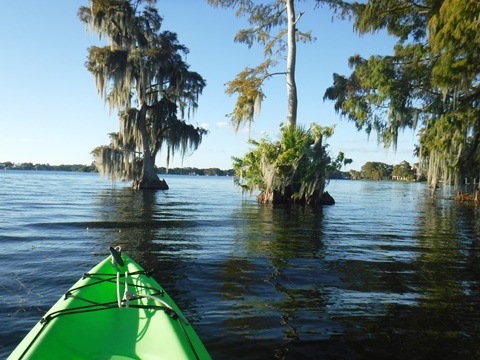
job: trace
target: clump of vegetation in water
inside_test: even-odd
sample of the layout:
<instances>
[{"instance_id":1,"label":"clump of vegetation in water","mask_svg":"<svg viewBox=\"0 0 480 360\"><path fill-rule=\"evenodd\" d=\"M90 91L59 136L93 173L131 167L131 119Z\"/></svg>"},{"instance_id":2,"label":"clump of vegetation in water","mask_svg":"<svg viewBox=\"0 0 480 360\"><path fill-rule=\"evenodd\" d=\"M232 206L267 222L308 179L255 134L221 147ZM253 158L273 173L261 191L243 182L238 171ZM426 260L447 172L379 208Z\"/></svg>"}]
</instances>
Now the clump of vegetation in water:
<instances>
[{"instance_id":1,"label":"clump of vegetation in water","mask_svg":"<svg viewBox=\"0 0 480 360\"><path fill-rule=\"evenodd\" d=\"M258 141L250 139L251 149L241 158L233 157L233 166L236 173L235 183L245 192L261 191L257 201L263 203L298 203L312 205L329 203L333 200L324 191L326 180L325 175L339 169L344 165L351 163L352 159L346 159L341 152L334 161L329 155L324 140L333 134L334 127L323 127L313 123L309 128L298 126L292 126L288 127L281 125L281 139L275 142L266 136Z\"/></svg>"}]
</instances>

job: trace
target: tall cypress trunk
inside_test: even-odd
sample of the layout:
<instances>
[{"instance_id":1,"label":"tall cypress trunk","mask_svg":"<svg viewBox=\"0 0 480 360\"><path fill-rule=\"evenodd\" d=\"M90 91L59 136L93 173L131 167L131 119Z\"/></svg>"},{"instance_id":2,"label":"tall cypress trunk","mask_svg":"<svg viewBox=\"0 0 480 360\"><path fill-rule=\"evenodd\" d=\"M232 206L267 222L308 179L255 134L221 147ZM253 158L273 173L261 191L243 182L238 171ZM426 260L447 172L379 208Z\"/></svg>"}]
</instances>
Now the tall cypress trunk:
<instances>
[{"instance_id":1,"label":"tall cypress trunk","mask_svg":"<svg viewBox=\"0 0 480 360\"><path fill-rule=\"evenodd\" d=\"M150 146L149 135L146 124L146 118L147 106L142 103L137 119L140 132L142 139L142 152L143 156L142 171L140 177L139 177L133 181L132 188L136 190L145 189L153 189L166 190L169 188L165 180L160 180L155 170L155 157L151 155Z\"/></svg>"},{"instance_id":2,"label":"tall cypress trunk","mask_svg":"<svg viewBox=\"0 0 480 360\"><path fill-rule=\"evenodd\" d=\"M297 116L297 105L298 101L297 96L297 91L295 78L296 56L296 41L295 36L296 28L295 19L294 0L286 0L287 9L288 27L287 39L288 43L287 64L286 76L288 103L286 126L289 127L296 126Z\"/></svg>"}]
</instances>

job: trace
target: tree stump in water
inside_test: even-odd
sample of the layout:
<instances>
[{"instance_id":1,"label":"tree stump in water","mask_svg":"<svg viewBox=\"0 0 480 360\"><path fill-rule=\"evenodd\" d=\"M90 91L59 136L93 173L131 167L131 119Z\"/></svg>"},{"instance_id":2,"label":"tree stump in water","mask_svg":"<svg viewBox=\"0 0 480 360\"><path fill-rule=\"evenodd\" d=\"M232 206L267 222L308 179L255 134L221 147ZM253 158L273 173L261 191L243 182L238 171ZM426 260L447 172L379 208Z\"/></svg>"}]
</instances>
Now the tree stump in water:
<instances>
[{"instance_id":1,"label":"tree stump in water","mask_svg":"<svg viewBox=\"0 0 480 360\"><path fill-rule=\"evenodd\" d=\"M165 180L161 180L157 178L157 179L153 180L137 179L133 181L132 188L134 190L168 190L169 188Z\"/></svg>"},{"instance_id":2,"label":"tree stump in water","mask_svg":"<svg viewBox=\"0 0 480 360\"><path fill-rule=\"evenodd\" d=\"M480 200L480 193L479 191L475 191L475 193L473 194L466 192L464 192L460 191L454 199L456 201L462 202L466 201L478 203Z\"/></svg>"},{"instance_id":3,"label":"tree stump in water","mask_svg":"<svg viewBox=\"0 0 480 360\"><path fill-rule=\"evenodd\" d=\"M286 195L284 193L283 197L278 191L268 191L264 190L258 195L257 199L258 203L265 204L279 204L288 203L288 199Z\"/></svg>"},{"instance_id":4,"label":"tree stump in water","mask_svg":"<svg viewBox=\"0 0 480 360\"><path fill-rule=\"evenodd\" d=\"M311 205L334 205L335 201L331 195L327 192L325 192L319 197L315 194L307 198L298 199L294 199L291 192L286 189L285 193L281 193L278 191L263 191L258 195L257 199L258 203L265 204L294 204L292 203Z\"/></svg>"},{"instance_id":5,"label":"tree stump in water","mask_svg":"<svg viewBox=\"0 0 480 360\"><path fill-rule=\"evenodd\" d=\"M324 192L320 198L320 204L323 205L333 205L335 204L335 200L334 199L328 192Z\"/></svg>"}]
</instances>

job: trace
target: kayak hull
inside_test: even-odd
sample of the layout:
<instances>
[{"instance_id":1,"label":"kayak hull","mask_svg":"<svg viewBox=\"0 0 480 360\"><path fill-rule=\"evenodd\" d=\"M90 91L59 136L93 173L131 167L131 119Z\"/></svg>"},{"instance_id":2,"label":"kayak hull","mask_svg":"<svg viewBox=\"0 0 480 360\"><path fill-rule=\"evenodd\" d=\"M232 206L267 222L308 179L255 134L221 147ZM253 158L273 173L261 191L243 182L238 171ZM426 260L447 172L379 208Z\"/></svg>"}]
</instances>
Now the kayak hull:
<instances>
[{"instance_id":1,"label":"kayak hull","mask_svg":"<svg viewBox=\"0 0 480 360\"><path fill-rule=\"evenodd\" d=\"M117 263L118 273L112 263L112 257L107 258L82 277L46 314L25 337L8 359L102 359L211 359L203 344L180 310L163 288L151 277L146 274L143 268L126 255L117 253L123 266Z\"/></svg>"}]
</instances>

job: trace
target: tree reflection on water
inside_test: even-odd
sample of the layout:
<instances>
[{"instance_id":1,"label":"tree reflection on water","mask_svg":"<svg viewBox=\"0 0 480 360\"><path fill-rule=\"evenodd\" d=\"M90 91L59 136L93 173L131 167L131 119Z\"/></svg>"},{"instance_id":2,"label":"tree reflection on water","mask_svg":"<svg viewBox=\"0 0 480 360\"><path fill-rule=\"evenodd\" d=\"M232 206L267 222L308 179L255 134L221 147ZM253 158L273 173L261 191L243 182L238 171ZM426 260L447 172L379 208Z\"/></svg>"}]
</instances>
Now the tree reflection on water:
<instances>
[{"instance_id":1,"label":"tree reflection on water","mask_svg":"<svg viewBox=\"0 0 480 360\"><path fill-rule=\"evenodd\" d=\"M480 277L478 213L475 208L459 207L453 203L439 204L428 201L420 201L421 206L412 222L412 233L396 234L381 228L369 235L351 234L351 243L358 241L352 248L337 246L339 241L325 229L322 210L287 207L252 206L245 215L245 205L242 209L244 222L239 223L235 235L236 245L219 276L223 284L221 290L223 300L229 302L230 316L224 327L242 338L244 342L257 342L257 348L281 358L294 354L296 358L338 358L449 359L454 358L475 359L480 357L480 306L479 281Z\"/></svg>"}]
</instances>

